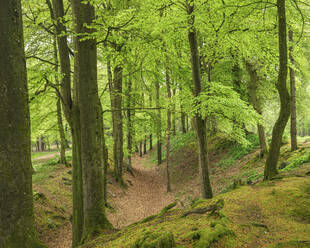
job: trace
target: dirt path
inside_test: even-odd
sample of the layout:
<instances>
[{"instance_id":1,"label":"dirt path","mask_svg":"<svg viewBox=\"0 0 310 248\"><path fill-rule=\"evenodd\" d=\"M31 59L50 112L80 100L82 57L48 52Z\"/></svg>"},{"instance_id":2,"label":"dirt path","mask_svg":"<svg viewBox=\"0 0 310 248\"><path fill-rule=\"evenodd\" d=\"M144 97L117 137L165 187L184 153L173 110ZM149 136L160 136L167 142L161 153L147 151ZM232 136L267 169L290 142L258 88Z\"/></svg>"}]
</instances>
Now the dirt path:
<instances>
[{"instance_id":1,"label":"dirt path","mask_svg":"<svg viewBox=\"0 0 310 248\"><path fill-rule=\"evenodd\" d=\"M45 161L53 158L57 155L59 155L59 152L55 152L55 153L48 154L37 157L32 160L34 161Z\"/></svg>"},{"instance_id":2,"label":"dirt path","mask_svg":"<svg viewBox=\"0 0 310 248\"><path fill-rule=\"evenodd\" d=\"M175 193L166 193L166 180L162 170L155 165L150 165L148 154L142 158L138 157L133 157L134 176L127 174L124 177L128 185L128 189L122 189L114 182L110 182L108 185L108 195L109 203L113 205L116 211L107 211L108 218L115 228L121 228L128 225L143 219L151 215L158 213L162 208L175 201ZM72 232L70 223L66 224L66 225L44 238L49 248L70 248L71 246ZM51 158L56 154L50 154L35 158L39 160ZM164 163L161 167L165 166Z\"/></svg>"},{"instance_id":3,"label":"dirt path","mask_svg":"<svg viewBox=\"0 0 310 248\"><path fill-rule=\"evenodd\" d=\"M138 157L133 158L134 177L132 176L127 176L128 187L129 186L127 190L117 189L108 189L108 193L112 190L114 194L113 202L115 202L116 208L116 213L108 213L108 218L116 228L120 228L145 218L150 215L156 214L163 208L175 200L174 193L166 193L166 180L160 169L156 165L150 166L148 159L149 159L148 155L142 158ZM109 196L111 198L110 193Z\"/></svg>"}]
</instances>

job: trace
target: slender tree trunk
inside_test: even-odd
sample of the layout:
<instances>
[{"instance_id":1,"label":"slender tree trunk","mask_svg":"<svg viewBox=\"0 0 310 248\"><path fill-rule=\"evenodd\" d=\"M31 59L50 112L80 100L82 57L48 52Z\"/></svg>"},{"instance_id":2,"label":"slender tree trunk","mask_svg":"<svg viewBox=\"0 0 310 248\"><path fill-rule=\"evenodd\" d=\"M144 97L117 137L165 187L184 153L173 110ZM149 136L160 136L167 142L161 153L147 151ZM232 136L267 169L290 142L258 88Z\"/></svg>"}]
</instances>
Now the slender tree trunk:
<instances>
[{"instance_id":1,"label":"slender tree trunk","mask_svg":"<svg viewBox=\"0 0 310 248\"><path fill-rule=\"evenodd\" d=\"M184 107L182 101L180 105L181 113L181 125L182 133L185 134L186 132L186 114L184 112ZM180 91L182 91L182 89L180 86Z\"/></svg>"},{"instance_id":2,"label":"slender tree trunk","mask_svg":"<svg viewBox=\"0 0 310 248\"><path fill-rule=\"evenodd\" d=\"M207 139L206 120L202 118L199 114L196 114L193 121L198 141L199 163L199 168L201 189L201 193L203 198L212 198L213 195L209 175L209 167L208 154ZM197 33L196 29L194 25L195 21L194 8L194 0L188 0L187 12L189 16L189 26L188 37L190 48L191 58L192 76L194 87L194 96L198 97L202 91L201 75L200 70L200 63L197 38Z\"/></svg>"},{"instance_id":3,"label":"slender tree trunk","mask_svg":"<svg viewBox=\"0 0 310 248\"><path fill-rule=\"evenodd\" d=\"M285 4L285 0L277 0L279 37L279 59L280 65L279 70L278 81L276 85L280 98L280 110L279 117L274 126L272 134L272 139L269 151L266 162L264 173L264 179L267 180L271 179L278 173L277 166L278 161L280 153L280 149L282 140L283 133L290 116L290 105L291 98L286 85L288 70L288 60L287 37L286 12Z\"/></svg>"},{"instance_id":4,"label":"slender tree trunk","mask_svg":"<svg viewBox=\"0 0 310 248\"><path fill-rule=\"evenodd\" d=\"M295 73L295 69L292 67L289 68L290 76L290 82L291 102L291 124L290 128L291 140L291 150L294 151L298 149L297 140L297 126L296 107L296 86ZM289 58L292 65L293 66L295 66L295 62L293 54L293 45L291 45L289 49ZM294 35L292 30L290 30L289 33L289 40L292 44L294 41L293 35L294 37Z\"/></svg>"},{"instance_id":5,"label":"slender tree trunk","mask_svg":"<svg viewBox=\"0 0 310 248\"><path fill-rule=\"evenodd\" d=\"M161 117L160 100L160 86L159 82L156 82L156 108L158 108L157 113L157 123L156 127L157 141L157 162L159 166L162 162L162 139L161 122Z\"/></svg>"},{"instance_id":6,"label":"slender tree trunk","mask_svg":"<svg viewBox=\"0 0 310 248\"><path fill-rule=\"evenodd\" d=\"M108 206L107 201L107 177L108 161L108 149L106 143L105 135L104 130L104 123L102 105L100 100L98 97L99 113L99 117L101 125L102 139L102 145L103 163L103 187L104 205L107 206Z\"/></svg>"},{"instance_id":7,"label":"slender tree trunk","mask_svg":"<svg viewBox=\"0 0 310 248\"><path fill-rule=\"evenodd\" d=\"M168 71L166 71L166 84L168 100L169 103L167 111L167 134L166 153L166 166L167 184L167 192L171 192L170 173L170 167L169 169L170 163L170 145L171 127L171 113L170 106L171 96L171 92L170 79Z\"/></svg>"},{"instance_id":8,"label":"slender tree trunk","mask_svg":"<svg viewBox=\"0 0 310 248\"><path fill-rule=\"evenodd\" d=\"M149 136L149 140L150 150L154 149L153 148L153 143L151 142L153 142L152 138L152 134L151 132ZM152 91L150 91L149 94L149 105L151 109L152 107Z\"/></svg>"},{"instance_id":9,"label":"slender tree trunk","mask_svg":"<svg viewBox=\"0 0 310 248\"><path fill-rule=\"evenodd\" d=\"M63 125L62 115L61 108L61 101L58 97L57 102L57 116L58 126L60 137L60 163L64 165L66 165L67 164L65 154L65 146L66 148L65 135Z\"/></svg>"},{"instance_id":10,"label":"slender tree trunk","mask_svg":"<svg viewBox=\"0 0 310 248\"><path fill-rule=\"evenodd\" d=\"M105 214L105 207L103 189L103 143L101 109L99 105L97 78L97 57L96 40L93 39L83 40L84 37L79 35L77 38L75 56L77 71L75 71L77 78L77 93L79 98L78 105L80 112L81 156L83 183L83 229L82 244L97 233L102 230L111 226L107 220ZM95 11L93 6L88 3L83 3L79 0L73 0L73 13L76 33L81 34L87 33L91 34L94 30L88 28L85 24L91 25L95 17Z\"/></svg>"},{"instance_id":11,"label":"slender tree trunk","mask_svg":"<svg viewBox=\"0 0 310 248\"><path fill-rule=\"evenodd\" d=\"M117 65L114 69L114 77L112 91L112 104L113 102L112 110L116 110L112 112L113 120L113 136L114 144L113 148L114 162L114 174L117 181L122 185L124 184L123 179L123 130L122 111L120 111L122 107L122 74L123 68Z\"/></svg>"},{"instance_id":12,"label":"slender tree trunk","mask_svg":"<svg viewBox=\"0 0 310 248\"><path fill-rule=\"evenodd\" d=\"M176 106L174 101L172 104L172 133L174 137L176 134ZM172 90L173 96L174 98L176 94L176 89L174 89Z\"/></svg>"},{"instance_id":13,"label":"slender tree trunk","mask_svg":"<svg viewBox=\"0 0 310 248\"><path fill-rule=\"evenodd\" d=\"M250 81L248 84L248 90L250 98L250 101L253 107L257 113L261 116L262 116L262 109L260 101L257 95L257 91L259 79L254 65L247 61L246 62L246 67L248 72L250 76ZM261 153L262 158L267 151L267 147L266 138L264 127L263 125L258 123L257 126L260 144L261 152Z\"/></svg>"},{"instance_id":14,"label":"slender tree trunk","mask_svg":"<svg viewBox=\"0 0 310 248\"><path fill-rule=\"evenodd\" d=\"M132 107L132 83L131 79L129 79L127 89L127 154L128 152L127 161L127 170L132 172L132 153L133 139L132 134L133 128L132 115L132 111L130 110Z\"/></svg>"},{"instance_id":15,"label":"slender tree trunk","mask_svg":"<svg viewBox=\"0 0 310 248\"><path fill-rule=\"evenodd\" d=\"M154 149L153 148L153 139L152 141L153 137L151 133L149 137L150 150Z\"/></svg>"},{"instance_id":16,"label":"slender tree trunk","mask_svg":"<svg viewBox=\"0 0 310 248\"><path fill-rule=\"evenodd\" d=\"M145 135L143 146L144 147L143 150L143 154L146 155L147 153L147 136Z\"/></svg>"},{"instance_id":17,"label":"slender tree trunk","mask_svg":"<svg viewBox=\"0 0 310 248\"><path fill-rule=\"evenodd\" d=\"M142 141L140 141L139 144L139 156L142 157L143 156L142 145Z\"/></svg>"},{"instance_id":18,"label":"slender tree trunk","mask_svg":"<svg viewBox=\"0 0 310 248\"><path fill-rule=\"evenodd\" d=\"M39 243L35 228L33 208L32 175L33 170L31 162L30 117L28 103L28 95L23 33L21 3L21 1L15 0L1 1L0 16L0 120L0 199L0 247L7 248L15 248L19 247L28 248L34 248L45 247Z\"/></svg>"},{"instance_id":19,"label":"slender tree trunk","mask_svg":"<svg viewBox=\"0 0 310 248\"><path fill-rule=\"evenodd\" d=\"M66 165L67 164L65 154L66 143L64 130L62 117L61 100L61 96L58 95L58 92L56 92L57 102L57 120L58 128L60 139L60 160L59 162L64 165ZM53 41L54 53L54 58L55 66L54 68L55 72L58 72L58 63L59 63L58 59L57 40L57 35L55 35L54 42ZM53 21L55 18L53 8L50 6L51 17ZM56 74L55 79L56 85L60 85L59 84L58 76Z\"/></svg>"}]
</instances>

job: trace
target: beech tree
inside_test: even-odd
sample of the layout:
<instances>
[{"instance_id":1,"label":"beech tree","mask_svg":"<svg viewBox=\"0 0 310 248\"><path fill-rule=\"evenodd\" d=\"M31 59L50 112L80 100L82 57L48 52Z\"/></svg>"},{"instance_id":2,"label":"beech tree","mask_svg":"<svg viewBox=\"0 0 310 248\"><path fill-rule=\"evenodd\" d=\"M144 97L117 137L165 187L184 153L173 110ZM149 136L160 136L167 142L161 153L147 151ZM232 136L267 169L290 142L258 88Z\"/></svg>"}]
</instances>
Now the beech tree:
<instances>
[{"instance_id":1,"label":"beech tree","mask_svg":"<svg viewBox=\"0 0 310 248\"><path fill-rule=\"evenodd\" d=\"M32 182L32 175L33 171L31 162L30 121L28 102L27 81L22 20L21 1L15 0L10 1L2 1L0 11L0 77L0 114L1 118L0 127L0 208L0 247L15 248L19 247L32 248L44 247L38 240L34 222Z\"/></svg>"}]
</instances>

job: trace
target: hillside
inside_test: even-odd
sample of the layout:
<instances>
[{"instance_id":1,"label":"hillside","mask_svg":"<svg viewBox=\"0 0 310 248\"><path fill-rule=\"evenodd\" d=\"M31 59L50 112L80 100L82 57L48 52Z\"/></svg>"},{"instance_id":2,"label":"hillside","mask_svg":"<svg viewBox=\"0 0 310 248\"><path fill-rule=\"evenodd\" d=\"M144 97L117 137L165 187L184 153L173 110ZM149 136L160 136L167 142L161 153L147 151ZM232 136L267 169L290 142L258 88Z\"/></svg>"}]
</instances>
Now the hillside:
<instances>
[{"instance_id":1,"label":"hillside","mask_svg":"<svg viewBox=\"0 0 310 248\"><path fill-rule=\"evenodd\" d=\"M250 137L247 146L241 146L221 136L213 137L210 141L211 178L216 197L205 201L199 200L199 184L195 138L192 133L184 135L178 135L172 139L172 193L166 193L165 161L159 168L154 162L155 150L141 158L137 156L133 159L134 175L126 174L127 189L119 187L112 177L112 168L109 168L108 201L112 208L107 209L108 218L117 230L103 234L84 247L175 247L173 246L158 246L143 244L143 240L156 239L162 235L170 240L174 237L177 247L209 247L203 242L210 242L215 247L309 247L310 227L310 164L308 164L310 147L307 143L300 144L300 150L290 153L288 145L284 145L281 150L281 166L288 165L281 172L280 177L270 182L262 182L262 176L264 160L259 158L256 138ZM71 226L70 222L71 202L71 168L55 165L52 159L43 164L34 165L38 172L34 175L35 205L36 217L42 239L51 247L71 247ZM202 214L191 214L182 218L185 213L194 209L206 208L217 203L215 210L210 216L210 211ZM170 204L173 209L168 211L166 207Z\"/></svg>"}]
</instances>

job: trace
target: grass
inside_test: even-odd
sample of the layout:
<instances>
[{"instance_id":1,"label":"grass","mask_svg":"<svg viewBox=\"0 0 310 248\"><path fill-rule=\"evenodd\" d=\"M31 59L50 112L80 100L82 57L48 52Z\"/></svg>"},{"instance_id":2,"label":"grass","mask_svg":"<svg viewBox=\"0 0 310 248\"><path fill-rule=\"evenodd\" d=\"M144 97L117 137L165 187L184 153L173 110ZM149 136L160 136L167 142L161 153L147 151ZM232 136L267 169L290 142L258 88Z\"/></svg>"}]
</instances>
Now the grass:
<instances>
[{"instance_id":1,"label":"grass","mask_svg":"<svg viewBox=\"0 0 310 248\"><path fill-rule=\"evenodd\" d=\"M33 159L46 155L53 154L59 151L55 150L54 151L50 151L38 152L33 152L32 155L32 159Z\"/></svg>"},{"instance_id":2,"label":"grass","mask_svg":"<svg viewBox=\"0 0 310 248\"><path fill-rule=\"evenodd\" d=\"M33 184L40 184L44 183L45 179L47 179L56 169L57 171L57 166L54 166L58 163L54 160L56 159L51 159L44 163L41 163L34 165L34 169L35 173L34 173L32 178Z\"/></svg>"},{"instance_id":3,"label":"grass","mask_svg":"<svg viewBox=\"0 0 310 248\"><path fill-rule=\"evenodd\" d=\"M255 135L249 135L246 137L248 142L247 144L235 144L230 148L228 153L226 157L224 158L216 165L217 167L228 168L233 165L240 159L256 149L259 145L259 140L257 136Z\"/></svg>"}]
</instances>

